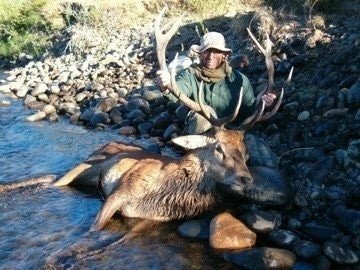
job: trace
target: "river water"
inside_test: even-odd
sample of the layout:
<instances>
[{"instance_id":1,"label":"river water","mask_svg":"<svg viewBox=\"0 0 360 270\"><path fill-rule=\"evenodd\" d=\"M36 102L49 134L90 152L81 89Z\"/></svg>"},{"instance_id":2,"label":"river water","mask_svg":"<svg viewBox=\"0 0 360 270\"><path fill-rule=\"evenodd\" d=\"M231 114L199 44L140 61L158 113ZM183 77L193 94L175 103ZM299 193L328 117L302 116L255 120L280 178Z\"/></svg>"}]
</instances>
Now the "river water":
<instances>
[{"instance_id":1,"label":"river water","mask_svg":"<svg viewBox=\"0 0 360 270\"><path fill-rule=\"evenodd\" d=\"M95 242L101 238L109 238L118 239L127 232L136 221L117 216L112 219L109 225L102 231L88 239L84 235L88 230L101 206L102 200L99 195L68 187L56 188L28 187L0 194L0 269L58 269L46 263L62 250L66 250L69 245L78 242ZM78 126L70 125L65 119L53 124L45 121L33 123L24 120L32 112L23 108L21 101L7 99L12 103L7 107L0 107L0 184L9 183L38 176L50 174L61 175L83 160L92 152L106 142L113 140L127 141L115 133L90 131ZM130 242L106 251L99 256L91 257L85 260L74 258L63 259L61 268L84 269L230 269L231 267L209 248L207 241L190 240L178 236L176 229L179 223L174 222L159 225ZM0 95L0 100L6 98Z\"/></svg>"}]
</instances>

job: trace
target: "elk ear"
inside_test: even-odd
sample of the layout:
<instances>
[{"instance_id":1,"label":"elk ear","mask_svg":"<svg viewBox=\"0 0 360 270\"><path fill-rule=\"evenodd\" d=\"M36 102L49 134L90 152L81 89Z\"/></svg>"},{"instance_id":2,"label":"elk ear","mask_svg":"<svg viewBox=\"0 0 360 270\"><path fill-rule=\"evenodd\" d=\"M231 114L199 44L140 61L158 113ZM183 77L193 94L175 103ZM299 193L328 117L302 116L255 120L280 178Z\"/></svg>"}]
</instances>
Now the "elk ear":
<instances>
[{"instance_id":1,"label":"elk ear","mask_svg":"<svg viewBox=\"0 0 360 270\"><path fill-rule=\"evenodd\" d=\"M174 138L171 141L176 145L181 147L186 150L190 150L200 148L205 146L216 142L216 139L203 135L188 135L186 136L182 136Z\"/></svg>"}]
</instances>

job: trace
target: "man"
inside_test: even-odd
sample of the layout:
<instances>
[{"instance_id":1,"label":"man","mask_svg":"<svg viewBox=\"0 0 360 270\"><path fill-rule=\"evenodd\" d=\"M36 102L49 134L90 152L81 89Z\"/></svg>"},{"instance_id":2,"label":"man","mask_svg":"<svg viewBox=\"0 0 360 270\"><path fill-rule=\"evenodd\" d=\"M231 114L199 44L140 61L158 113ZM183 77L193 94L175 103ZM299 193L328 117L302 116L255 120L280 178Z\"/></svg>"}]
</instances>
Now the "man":
<instances>
[{"instance_id":1,"label":"man","mask_svg":"<svg viewBox=\"0 0 360 270\"><path fill-rule=\"evenodd\" d=\"M255 101L254 93L249 80L244 74L232 69L228 62L228 57L233 50L226 48L225 40L222 34L215 32L209 32L202 37L200 46L193 45L192 50L199 54L200 63L191 66L181 71L176 78L178 88L186 95L196 101L198 101L198 90L201 80L204 84L203 103L214 109L218 117L224 117L230 115L235 109L241 87L243 87L243 94L242 105L238 116L228 127L236 129L247 116L251 115L254 109ZM186 133L191 134L200 134L207 130L212 126L201 116L193 112L190 112L187 119ZM164 92L170 88L170 75L167 71L160 70L158 73L158 80L160 85ZM270 106L276 97L274 94L270 93L262 97L266 106ZM176 98L170 94L169 98L175 102Z\"/></svg>"}]
</instances>

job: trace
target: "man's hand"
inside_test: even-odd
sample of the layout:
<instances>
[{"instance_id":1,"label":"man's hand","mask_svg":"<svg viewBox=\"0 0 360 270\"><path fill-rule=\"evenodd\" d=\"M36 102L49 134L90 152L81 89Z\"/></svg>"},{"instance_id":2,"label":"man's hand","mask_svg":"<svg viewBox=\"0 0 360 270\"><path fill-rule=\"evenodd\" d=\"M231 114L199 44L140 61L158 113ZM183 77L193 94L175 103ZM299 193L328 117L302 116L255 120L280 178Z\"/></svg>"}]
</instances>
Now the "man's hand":
<instances>
[{"instance_id":1,"label":"man's hand","mask_svg":"<svg viewBox=\"0 0 360 270\"><path fill-rule=\"evenodd\" d=\"M268 94L264 94L261 98L264 102L265 103L265 107L267 107L271 106L275 99L276 99L276 95L272 93L266 93Z\"/></svg>"},{"instance_id":2,"label":"man's hand","mask_svg":"<svg viewBox=\"0 0 360 270\"><path fill-rule=\"evenodd\" d=\"M170 73L168 71L162 70L158 70L157 73L157 81L161 89L161 91L165 93L165 94L169 93L170 86L171 84L171 80Z\"/></svg>"}]
</instances>

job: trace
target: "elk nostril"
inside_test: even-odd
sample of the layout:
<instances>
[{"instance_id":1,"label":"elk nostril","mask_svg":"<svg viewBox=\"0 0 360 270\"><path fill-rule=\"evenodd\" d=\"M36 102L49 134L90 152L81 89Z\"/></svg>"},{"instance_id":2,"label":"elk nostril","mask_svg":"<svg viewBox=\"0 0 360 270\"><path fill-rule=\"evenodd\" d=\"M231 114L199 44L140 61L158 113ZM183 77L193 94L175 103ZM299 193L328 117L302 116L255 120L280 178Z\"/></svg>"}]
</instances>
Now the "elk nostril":
<instances>
[{"instance_id":1,"label":"elk nostril","mask_svg":"<svg viewBox=\"0 0 360 270\"><path fill-rule=\"evenodd\" d=\"M246 177L244 176L240 178L240 180L243 184L247 184L251 183L253 179L251 178L253 177Z\"/></svg>"}]
</instances>

